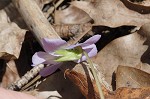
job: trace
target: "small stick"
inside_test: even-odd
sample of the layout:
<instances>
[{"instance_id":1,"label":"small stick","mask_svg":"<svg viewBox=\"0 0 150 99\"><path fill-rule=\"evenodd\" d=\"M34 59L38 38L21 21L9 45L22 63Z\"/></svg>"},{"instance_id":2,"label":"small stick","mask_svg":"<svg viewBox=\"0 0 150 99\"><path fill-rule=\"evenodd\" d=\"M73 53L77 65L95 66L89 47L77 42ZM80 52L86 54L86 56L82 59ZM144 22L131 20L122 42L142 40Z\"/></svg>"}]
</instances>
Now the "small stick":
<instances>
[{"instance_id":1,"label":"small stick","mask_svg":"<svg viewBox=\"0 0 150 99\"><path fill-rule=\"evenodd\" d=\"M41 10L37 4L34 0L12 0L12 1L15 5L18 10L22 16L24 20L29 28L33 33L41 45L42 45L41 43L41 39L44 38L48 38L52 39L56 38L60 38L56 32L46 18L43 14Z\"/></svg>"},{"instance_id":2,"label":"small stick","mask_svg":"<svg viewBox=\"0 0 150 99\"><path fill-rule=\"evenodd\" d=\"M45 65L41 64L37 66L36 66L33 68L22 77L20 79L13 83L9 86L6 88L8 89L17 91L21 89L22 87L23 86L29 82L29 80L30 80L36 76L39 72L39 71L45 67L43 66Z\"/></svg>"}]
</instances>

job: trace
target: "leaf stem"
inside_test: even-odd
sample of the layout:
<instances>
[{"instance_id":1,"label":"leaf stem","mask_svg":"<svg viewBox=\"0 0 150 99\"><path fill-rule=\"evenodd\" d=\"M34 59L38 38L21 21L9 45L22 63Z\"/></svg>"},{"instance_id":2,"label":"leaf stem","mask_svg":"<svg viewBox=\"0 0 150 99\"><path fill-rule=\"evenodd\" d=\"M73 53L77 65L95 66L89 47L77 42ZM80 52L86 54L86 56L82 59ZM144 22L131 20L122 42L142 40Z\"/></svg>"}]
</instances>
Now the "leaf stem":
<instances>
[{"instance_id":1,"label":"leaf stem","mask_svg":"<svg viewBox=\"0 0 150 99\"><path fill-rule=\"evenodd\" d=\"M86 57L91 69L95 80L97 85L100 97L100 99L104 99L104 95L99 81L98 77L94 68L93 64L88 55L84 50L83 52Z\"/></svg>"}]
</instances>

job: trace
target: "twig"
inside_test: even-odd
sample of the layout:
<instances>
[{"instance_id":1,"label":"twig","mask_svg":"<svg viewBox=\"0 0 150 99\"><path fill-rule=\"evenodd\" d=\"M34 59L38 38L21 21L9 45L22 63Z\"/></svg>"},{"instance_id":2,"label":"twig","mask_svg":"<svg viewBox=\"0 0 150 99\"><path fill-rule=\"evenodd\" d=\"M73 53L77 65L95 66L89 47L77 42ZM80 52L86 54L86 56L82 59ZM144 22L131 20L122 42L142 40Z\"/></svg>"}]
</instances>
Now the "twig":
<instances>
[{"instance_id":1,"label":"twig","mask_svg":"<svg viewBox=\"0 0 150 99\"><path fill-rule=\"evenodd\" d=\"M34 32L33 33L41 45L42 45L41 43L41 39L43 38L47 38L45 37L52 39L56 38L60 38L56 32L46 18L43 14L43 13L39 7L34 0L12 0L12 1L15 5L18 10L22 16L30 30Z\"/></svg>"},{"instance_id":2,"label":"twig","mask_svg":"<svg viewBox=\"0 0 150 99\"><path fill-rule=\"evenodd\" d=\"M40 70L44 68L44 66L45 65L41 64L37 66L36 66L28 72L22 77L20 77L22 78L13 83L9 86L8 87L7 89L14 90L18 91L19 90L23 87L22 86L26 85L26 84L38 74Z\"/></svg>"}]
</instances>

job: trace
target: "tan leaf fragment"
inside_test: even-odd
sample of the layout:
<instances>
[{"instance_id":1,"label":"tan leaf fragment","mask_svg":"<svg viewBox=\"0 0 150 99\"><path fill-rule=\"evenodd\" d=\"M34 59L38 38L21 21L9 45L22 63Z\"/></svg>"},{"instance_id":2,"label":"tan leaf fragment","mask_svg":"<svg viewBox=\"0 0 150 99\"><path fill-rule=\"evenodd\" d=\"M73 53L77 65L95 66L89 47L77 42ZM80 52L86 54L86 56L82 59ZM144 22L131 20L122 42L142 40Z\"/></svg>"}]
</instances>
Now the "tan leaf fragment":
<instances>
[{"instance_id":1,"label":"tan leaf fragment","mask_svg":"<svg viewBox=\"0 0 150 99\"><path fill-rule=\"evenodd\" d=\"M138 2L135 1L137 0L126 0L131 3L132 3L143 6L150 6L150 1L148 0L142 0Z\"/></svg>"},{"instance_id":2,"label":"tan leaf fragment","mask_svg":"<svg viewBox=\"0 0 150 99\"><path fill-rule=\"evenodd\" d=\"M24 93L29 94L41 99L50 99L48 98L53 99L59 99L63 97L57 92L59 91L40 91L34 90L32 91L23 91Z\"/></svg>"},{"instance_id":3,"label":"tan leaf fragment","mask_svg":"<svg viewBox=\"0 0 150 99\"><path fill-rule=\"evenodd\" d=\"M55 11L55 24L81 24L89 22L91 19L88 14L87 14L83 11L75 7L71 6L63 10L58 11L60 10Z\"/></svg>"},{"instance_id":4,"label":"tan leaf fragment","mask_svg":"<svg viewBox=\"0 0 150 99\"><path fill-rule=\"evenodd\" d=\"M149 77L150 79L150 74L147 73L138 69L132 67L124 66L118 66L116 73L116 88L125 87L135 88L150 87L150 81Z\"/></svg>"},{"instance_id":5,"label":"tan leaf fragment","mask_svg":"<svg viewBox=\"0 0 150 99\"><path fill-rule=\"evenodd\" d=\"M137 2L135 3L135 2L132 2L128 0L121 0L127 8L129 8L130 9L138 12L142 14L149 14L150 13L150 6L148 6L150 4L150 2L148 1L146 2L146 0L137 3ZM145 3L148 5L146 6ZM145 2L145 3L144 3Z\"/></svg>"},{"instance_id":6,"label":"tan leaf fragment","mask_svg":"<svg viewBox=\"0 0 150 99\"><path fill-rule=\"evenodd\" d=\"M146 23L150 22L150 13L149 15L150 11L149 9L147 14L141 14L137 12L132 10L132 9L127 8L123 2L127 2L124 0L98 0L95 2L78 1L75 1L71 3L71 4L76 7L86 12L94 21L96 25L103 25L111 27L115 27L124 25L128 25L141 26Z\"/></svg>"},{"instance_id":7,"label":"tan leaf fragment","mask_svg":"<svg viewBox=\"0 0 150 99\"><path fill-rule=\"evenodd\" d=\"M116 94L111 96L113 97L107 99L150 99L150 94L149 96L150 91L150 87L135 88L126 88L125 87L117 89L114 93L111 94Z\"/></svg>"},{"instance_id":8,"label":"tan leaf fragment","mask_svg":"<svg viewBox=\"0 0 150 99\"><path fill-rule=\"evenodd\" d=\"M6 87L20 78L18 73L16 65L14 60L10 60L12 61L7 62L5 67L3 68L5 68L5 72L2 78L2 80L0 86L6 88Z\"/></svg>"},{"instance_id":9,"label":"tan leaf fragment","mask_svg":"<svg viewBox=\"0 0 150 99\"><path fill-rule=\"evenodd\" d=\"M24 40L24 37L26 30L21 29L14 23L10 22L8 17L4 11L2 9L0 12L0 56L1 58L9 60L10 59L15 59L19 57L20 52L23 40Z\"/></svg>"}]
</instances>

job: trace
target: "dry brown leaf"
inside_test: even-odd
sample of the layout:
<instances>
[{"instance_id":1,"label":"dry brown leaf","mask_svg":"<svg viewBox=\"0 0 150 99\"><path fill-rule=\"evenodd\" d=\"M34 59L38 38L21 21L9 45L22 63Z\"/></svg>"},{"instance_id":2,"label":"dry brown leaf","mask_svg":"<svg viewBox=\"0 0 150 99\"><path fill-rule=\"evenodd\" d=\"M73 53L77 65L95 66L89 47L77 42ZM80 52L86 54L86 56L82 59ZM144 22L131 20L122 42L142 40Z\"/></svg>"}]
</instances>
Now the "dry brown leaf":
<instances>
[{"instance_id":1,"label":"dry brown leaf","mask_svg":"<svg viewBox=\"0 0 150 99\"><path fill-rule=\"evenodd\" d=\"M150 28L150 23L146 23L148 24L144 24L140 29L138 32L140 35L144 35L143 36L148 38L149 40L150 38L150 30L149 26Z\"/></svg>"},{"instance_id":2,"label":"dry brown leaf","mask_svg":"<svg viewBox=\"0 0 150 99\"><path fill-rule=\"evenodd\" d=\"M62 96L56 91L42 91L35 90L31 91L23 91L23 93L29 94L38 98L43 99L62 99Z\"/></svg>"},{"instance_id":3,"label":"dry brown leaf","mask_svg":"<svg viewBox=\"0 0 150 99\"><path fill-rule=\"evenodd\" d=\"M145 87L147 88L121 88L117 89L114 93L111 94L116 94L111 96L113 97L107 99L150 99L150 94L149 96L150 91L150 87Z\"/></svg>"},{"instance_id":4,"label":"dry brown leaf","mask_svg":"<svg viewBox=\"0 0 150 99\"><path fill-rule=\"evenodd\" d=\"M150 1L148 0L142 0L138 2L135 0L127 0L128 2L132 3L143 6L150 6Z\"/></svg>"},{"instance_id":5,"label":"dry brown leaf","mask_svg":"<svg viewBox=\"0 0 150 99\"><path fill-rule=\"evenodd\" d=\"M0 0L0 11L2 9L11 3L11 0ZM43 8L44 4L46 4L52 1L53 0L35 0L37 4L38 4L41 9ZM13 14L13 13L12 12L12 14Z\"/></svg>"},{"instance_id":6,"label":"dry brown leaf","mask_svg":"<svg viewBox=\"0 0 150 99\"><path fill-rule=\"evenodd\" d=\"M123 2L128 2L125 0L97 0L97 2L93 2L79 1L75 1L71 3L74 6L80 9L81 9L87 13L94 21L96 25L103 25L111 27L115 27L124 25L128 25L141 26L146 23L150 22L150 10L148 10L147 14L141 14L137 12L126 7ZM133 5L129 5L127 6L131 6ZM144 8L143 10L145 10Z\"/></svg>"},{"instance_id":7,"label":"dry brown leaf","mask_svg":"<svg viewBox=\"0 0 150 99\"><path fill-rule=\"evenodd\" d=\"M98 93L97 86L96 86L94 81L91 81L88 77L77 72L72 70L67 70L65 73L68 78L77 86L78 86L78 87L82 93L86 98L87 99L101 99L97 96L99 96ZM150 97L149 93L150 91L150 87L142 88L120 88L113 92L114 91L110 91L106 90L102 85L103 94L104 92L105 99L149 99Z\"/></svg>"},{"instance_id":8,"label":"dry brown leaf","mask_svg":"<svg viewBox=\"0 0 150 99\"><path fill-rule=\"evenodd\" d=\"M9 60L10 59L15 59L19 57L20 52L23 40L24 40L24 37L26 30L20 29L16 24L9 21L9 19L4 10L1 10L0 13L0 56L1 58Z\"/></svg>"},{"instance_id":9,"label":"dry brown leaf","mask_svg":"<svg viewBox=\"0 0 150 99\"><path fill-rule=\"evenodd\" d=\"M0 86L5 88L12 83L20 78L18 73L17 68L15 64L15 62L16 61L12 60L8 62L7 62L4 68L5 68L5 69L1 82Z\"/></svg>"},{"instance_id":10,"label":"dry brown leaf","mask_svg":"<svg viewBox=\"0 0 150 99\"><path fill-rule=\"evenodd\" d=\"M142 6L142 3L137 2L139 3L134 3L128 0L121 0L124 4L126 7L130 9L138 12L142 14L149 14L150 12L150 6L144 6L144 2ZM147 3L144 1L146 0L142 1L145 2L147 5L150 4L150 3L148 0Z\"/></svg>"},{"instance_id":11,"label":"dry brown leaf","mask_svg":"<svg viewBox=\"0 0 150 99\"><path fill-rule=\"evenodd\" d=\"M138 69L132 67L124 66L118 66L116 73L116 88L125 87L135 88L150 87L150 81L149 77L150 79L150 74L147 73Z\"/></svg>"},{"instance_id":12,"label":"dry brown leaf","mask_svg":"<svg viewBox=\"0 0 150 99\"><path fill-rule=\"evenodd\" d=\"M94 63L98 64L99 65L98 70L102 72L105 77L106 81L111 85L112 81L112 77L115 70L117 69L118 65L120 65L134 67L138 68L149 73L150 73L150 66L148 62L142 63L144 62L143 59L147 61L150 61L149 58L149 54L146 54L146 53L148 49L148 45L143 44L146 42L146 37L144 37L137 33L133 33L126 36L121 37L114 40L104 47L98 54L95 58L93 58Z\"/></svg>"},{"instance_id":13,"label":"dry brown leaf","mask_svg":"<svg viewBox=\"0 0 150 99\"><path fill-rule=\"evenodd\" d=\"M77 87L78 85L78 87L83 95L87 98L85 99L99 99L99 96L97 87L95 81L92 80L90 76L90 75L87 74L86 76L82 74L75 71L70 70L66 70L65 73L66 77L68 77ZM102 85L104 95L107 95L108 94L108 90L106 90Z\"/></svg>"},{"instance_id":14,"label":"dry brown leaf","mask_svg":"<svg viewBox=\"0 0 150 99\"><path fill-rule=\"evenodd\" d=\"M83 11L75 7L71 6L65 9L60 11L58 9L55 13L55 24L80 24L89 22L91 19L88 15L89 14L87 14Z\"/></svg>"}]
</instances>

